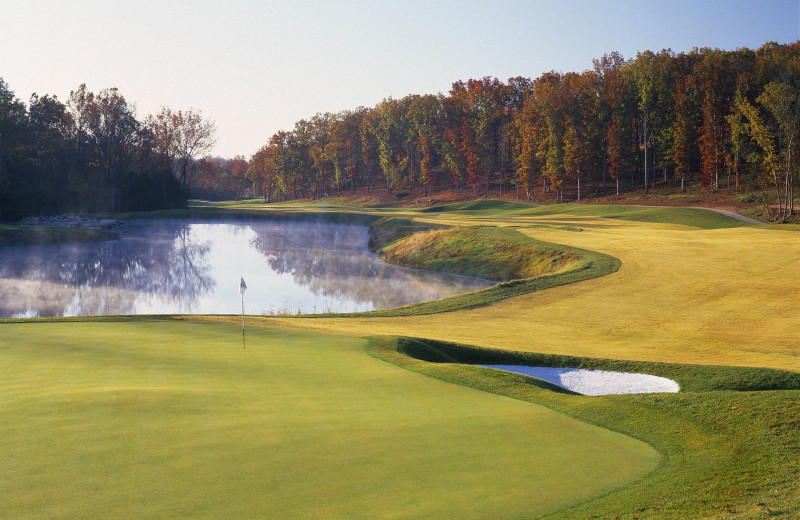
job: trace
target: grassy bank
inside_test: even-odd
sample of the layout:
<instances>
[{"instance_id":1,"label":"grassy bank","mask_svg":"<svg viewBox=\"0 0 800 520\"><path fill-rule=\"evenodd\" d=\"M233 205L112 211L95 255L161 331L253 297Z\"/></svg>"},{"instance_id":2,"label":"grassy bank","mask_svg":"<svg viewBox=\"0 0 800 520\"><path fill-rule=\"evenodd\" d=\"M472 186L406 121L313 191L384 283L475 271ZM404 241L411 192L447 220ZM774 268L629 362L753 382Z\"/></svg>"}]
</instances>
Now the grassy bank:
<instances>
[{"instance_id":1,"label":"grassy bank","mask_svg":"<svg viewBox=\"0 0 800 520\"><path fill-rule=\"evenodd\" d=\"M369 351L378 358L435 378L500 395L535 403L588 422L641 439L658 448L664 455L660 469L627 487L597 499L554 512L551 518L636 518L640 519L727 518L796 518L800 513L800 438L797 434L800 423L800 374L728 367L620 363L609 361L478 350L466 346L397 338L376 338L371 341ZM537 364L635 370L675 377L681 384L683 390L679 394L629 395L586 397L555 391L552 385L519 375L451 362L460 359L509 363L529 362Z\"/></svg>"},{"instance_id":2,"label":"grassy bank","mask_svg":"<svg viewBox=\"0 0 800 520\"><path fill-rule=\"evenodd\" d=\"M690 392L733 391L800 390L800 373L766 368L697 365L632 361L537 353L484 348L448 342L410 338L397 338L396 350L418 360L435 363L486 364L501 364L552 367L562 367L652 374L676 380L680 385L681 390Z\"/></svg>"},{"instance_id":3,"label":"grassy bank","mask_svg":"<svg viewBox=\"0 0 800 520\"><path fill-rule=\"evenodd\" d=\"M616 272L620 266L620 262L615 258L600 253L552 244L547 245L579 259L572 263L572 268L558 273L544 275L533 278L502 282L488 288L473 292L461 294L438 300L411 305L393 309L386 309L354 314L327 315L334 319L348 317L362 317L366 319L429 315L480 308L522 295L607 275Z\"/></svg>"},{"instance_id":4,"label":"grassy bank","mask_svg":"<svg viewBox=\"0 0 800 520\"><path fill-rule=\"evenodd\" d=\"M107 230L86 228L55 227L33 226L4 225L0 224L0 247L26 245L42 245L75 242L97 242L116 239L118 235Z\"/></svg>"},{"instance_id":5,"label":"grassy bank","mask_svg":"<svg viewBox=\"0 0 800 520\"><path fill-rule=\"evenodd\" d=\"M500 281L505 281L537 277L580 268L580 258L574 253L555 248L525 236L511 229L490 227L429 230L419 232L396 241L379 250L379 254L386 261L415 268L453 273Z\"/></svg>"}]
</instances>

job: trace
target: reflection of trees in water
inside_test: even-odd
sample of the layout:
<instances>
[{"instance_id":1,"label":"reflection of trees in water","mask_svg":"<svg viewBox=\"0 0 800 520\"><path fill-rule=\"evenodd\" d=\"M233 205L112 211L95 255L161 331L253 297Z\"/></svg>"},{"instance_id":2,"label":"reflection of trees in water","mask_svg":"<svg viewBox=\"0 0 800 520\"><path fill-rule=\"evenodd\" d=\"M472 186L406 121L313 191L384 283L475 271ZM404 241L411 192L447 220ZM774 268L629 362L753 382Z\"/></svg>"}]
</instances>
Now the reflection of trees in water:
<instances>
[{"instance_id":1,"label":"reflection of trees in water","mask_svg":"<svg viewBox=\"0 0 800 520\"><path fill-rule=\"evenodd\" d=\"M287 294L271 294L272 301L259 303L254 311L273 312L295 313L299 308L291 300L301 297L300 310L305 313L393 307L484 287L484 283L457 277L406 270L384 263L366 249L368 237L366 228L355 225L289 222L214 223L214 227L194 226L184 221L151 221L131 225L124 239L107 243L0 249L0 315L124 314L161 309L171 312L194 312L216 289L211 263L213 244L216 252L248 241L259 255L250 254L245 262L255 262L280 274L290 274L295 284L306 288L316 296L310 309L305 290Z\"/></svg>"},{"instance_id":2,"label":"reflection of trees in water","mask_svg":"<svg viewBox=\"0 0 800 520\"><path fill-rule=\"evenodd\" d=\"M360 226L321 223L317 224L285 223L280 226L252 226L256 234L250 243L267 258L269 266L278 273L290 273L296 283L306 287L316 295L332 300L352 301L359 305L369 305L375 308L386 308L439 298L456 293L486 287L486 283L465 278L406 270L387 264L366 249L368 237L366 229ZM317 308L317 312L326 312L329 308Z\"/></svg>"},{"instance_id":3,"label":"reflection of trees in water","mask_svg":"<svg viewBox=\"0 0 800 520\"><path fill-rule=\"evenodd\" d=\"M0 269L0 315L8 316L32 310L38 315L89 314L123 314L132 312L135 300L142 292L157 294L161 299L185 308L190 308L197 297L212 290L215 283L209 274L206 256L210 247L208 243L199 243L190 235L188 224L166 223L155 229L147 227L147 237L155 235L157 240L142 238L141 232L123 240L98 244L85 244L69 246L47 246L36 248L15 248L5 251Z\"/></svg>"}]
</instances>

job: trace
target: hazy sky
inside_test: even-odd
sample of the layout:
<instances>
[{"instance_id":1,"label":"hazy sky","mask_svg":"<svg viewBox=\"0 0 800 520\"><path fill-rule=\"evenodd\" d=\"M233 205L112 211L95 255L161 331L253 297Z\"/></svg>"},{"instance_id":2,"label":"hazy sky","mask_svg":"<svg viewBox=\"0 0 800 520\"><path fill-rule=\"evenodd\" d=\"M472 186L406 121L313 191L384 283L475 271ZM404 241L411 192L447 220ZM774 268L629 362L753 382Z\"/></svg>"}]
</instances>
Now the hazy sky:
<instances>
[{"instance_id":1,"label":"hazy sky","mask_svg":"<svg viewBox=\"0 0 800 520\"><path fill-rule=\"evenodd\" d=\"M504 81L513 76L535 77L548 70L581 71L591 67L591 60L615 49L628 58L645 49L687 51L694 47L755 48L767 41L786 43L800 39L800 0L640 0L627 2L560 0L501 1L283 1L177 1L3 0L0 9L0 75L23 101L33 92L55 94L63 101L82 82L95 92L115 85L136 107L140 119L165 104L175 109L194 107L216 122L218 141L214 153L222 156L251 155L278 129L291 129L295 121L322 112L374 105L385 97L448 91L453 80L494 75Z\"/></svg>"}]
</instances>

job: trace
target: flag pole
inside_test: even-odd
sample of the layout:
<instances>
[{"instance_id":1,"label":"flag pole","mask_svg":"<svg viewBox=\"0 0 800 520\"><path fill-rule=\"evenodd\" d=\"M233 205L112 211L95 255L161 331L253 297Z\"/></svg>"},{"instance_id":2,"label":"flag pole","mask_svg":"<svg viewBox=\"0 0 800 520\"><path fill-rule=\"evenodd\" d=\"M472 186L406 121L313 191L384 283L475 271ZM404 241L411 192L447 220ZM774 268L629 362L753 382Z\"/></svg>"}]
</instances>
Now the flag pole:
<instances>
[{"instance_id":1,"label":"flag pole","mask_svg":"<svg viewBox=\"0 0 800 520\"><path fill-rule=\"evenodd\" d=\"M247 288L247 286L242 276L240 279L239 291L241 296L242 318L242 338L243 350L245 347L245 328L244 307L243 296Z\"/></svg>"}]
</instances>

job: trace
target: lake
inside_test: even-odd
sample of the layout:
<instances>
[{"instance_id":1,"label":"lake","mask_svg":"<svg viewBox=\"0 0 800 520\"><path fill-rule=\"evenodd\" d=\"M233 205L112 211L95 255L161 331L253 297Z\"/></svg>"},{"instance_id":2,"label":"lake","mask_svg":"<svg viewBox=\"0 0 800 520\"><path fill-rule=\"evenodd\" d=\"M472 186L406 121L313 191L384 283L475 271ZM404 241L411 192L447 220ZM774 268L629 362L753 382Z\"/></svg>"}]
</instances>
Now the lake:
<instances>
[{"instance_id":1,"label":"lake","mask_svg":"<svg viewBox=\"0 0 800 520\"><path fill-rule=\"evenodd\" d=\"M204 221L175 219L129 221L124 227L119 240L97 243L0 248L0 317L20 317L124 314L240 314L242 302L238 290L241 275L249 285L243 302L247 314L300 314L330 312L353 312L396 307L488 287L492 282L467 277L414 270L388 264L368 250L368 229L362 225L338 223L264 220Z\"/></svg>"}]
</instances>

